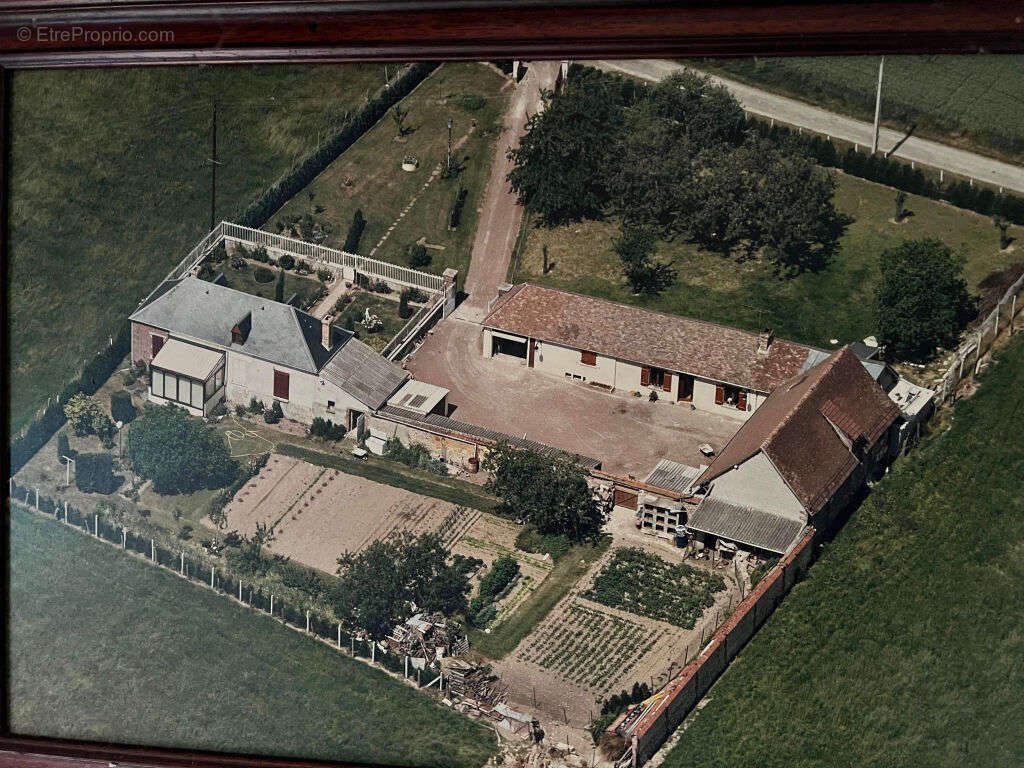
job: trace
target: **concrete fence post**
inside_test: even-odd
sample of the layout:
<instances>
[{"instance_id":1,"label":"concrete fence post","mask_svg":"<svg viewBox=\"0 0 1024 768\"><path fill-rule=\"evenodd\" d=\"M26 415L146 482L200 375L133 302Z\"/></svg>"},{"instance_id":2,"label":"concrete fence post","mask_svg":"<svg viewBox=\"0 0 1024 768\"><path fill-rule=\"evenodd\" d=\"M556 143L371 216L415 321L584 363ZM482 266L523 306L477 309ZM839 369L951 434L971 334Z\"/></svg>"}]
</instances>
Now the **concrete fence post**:
<instances>
[{"instance_id":1,"label":"concrete fence post","mask_svg":"<svg viewBox=\"0 0 1024 768\"><path fill-rule=\"evenodd\" d=\"M241 580L239 581L239 585L238 598L239 602L243 602L243 598L242 589L243 585Z\"/></svg>"},{"instance_id":2,"label":"concrete fence post","mask_svg":"<svg viewBox=\"0 0 1024 768\"><path fill-rule=\"evenodd\" d=\"M37 487L35 490L35 508L38 513L39 510L39 491Z\"/></svg>"},{"instance_id":3,"label":"concrete fence post","mask_svg":"<svg viewBox=\"0 0 1024 768\"><path fill-rule=\"evenodd\" d=\"M98 514L94 514L94 533L95 537L99 538L98 531Z\"/></svg>"},{"instance_id":4,"label":"concrete fence post","mask_svg":"<svg viewBox=\"0 0 1024 768\"><path fill-rule=\"evenodd\" d=\"M210 585L211 589L214 589L215 571L215 567L211 567L211 574Z\"/></svg>"},{"instance_id":5,"label":"concrete fence post","mask_svg":"<svg viewBox=\"0 0 1024 768\"><path fill-rule=\"evenodd\" d=\"M404 678L407 678L408 676L409 658L407 654L405 656L405 661Z\"/></svg>"},{"instance_id":6,"label":"concrete fence post","mask_svg":"<svg viewBox=\"0 0 1024 768\"><path fill-rule=\"evenodd\" d=\"M185 567L185 555L184 551L181 552L180 563L181 563L180 568L180 574L184 577Z\"/></svg>"},{"instance_id":7,"label":"concrete fence post","mask_svg":"<svg viewBox=\"0 0 1024 768\"><path fill-rule=\"evenodd\" d=\"M269 612L272 617L274 612L274 610L273 612L274 604L274 594L272 593L270 597L270 610Z\"/></svg>"},{"instance_id":8,"label":"concrete fence post","mask_svg":"<svg viewBox=\"0 0 1024 768\"><path fill-rule=\"evenodd\" d=\"M68 503L66 500L64 503L64 522L68 524Z\"/></svg>"},{"instance_id":9,"label":"concrete fence post","mask_svg":"<svg viewBox=\"0 0 1024 768\"><path fill-rule=\"evenodd\" d=\"M151 557L152 561L156 562L155 542L152 538L151 540Z\"/></svg>"},{"instance_id":10,"label":"concrete fence post","mask_svg":"<svg viewBox=\"0 0 1024 768\"><path fill-rule=\"evenodd\" d=\"M126 527L122 527L122 548L126 550L126 543L127 531Z\"/></svg>"},{"instance_id":11,"label":"concrete fence post","mask_svg":"<svg viewBox=\"0 0 1024 768\"><path fill-rule=\"evenodd\" d=\"M340 650L341 644L341 626L340 621L337 625L337 646Z\"/></svg>"},{"instance_id":12,"label":"concrete fence post","mask_svg":"<svg viewBox=\"0 0 1024 768\"><path fill-rule=\"evenodd\" d=\"M354 635L350 635L350 654L353 658L355 656L354 649Z\"/></svg>"},{"instance_id":13,"label":"concrete fence post","mask_svg":"<svg viewBox=\"0 0 1024 768\"><path fill-rule=\"evenodd\" d=\"M306 632L309 633L310 631L310 612L308 609L306 612Z\"/></svg>"}]
</instances>

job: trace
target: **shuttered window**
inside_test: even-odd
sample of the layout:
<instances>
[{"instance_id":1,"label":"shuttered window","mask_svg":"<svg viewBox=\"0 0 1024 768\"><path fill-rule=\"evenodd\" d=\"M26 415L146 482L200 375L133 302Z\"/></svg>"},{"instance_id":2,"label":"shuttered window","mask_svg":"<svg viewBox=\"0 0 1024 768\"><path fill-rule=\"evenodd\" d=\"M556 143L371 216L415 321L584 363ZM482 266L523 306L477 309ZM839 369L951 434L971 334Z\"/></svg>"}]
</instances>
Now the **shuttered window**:
<instances>
[{"instance_id":1,"label":"shuttered window","mask_svg":"<svg viewBox=\"0 0 1024 768\"><path fill-rule=\"evenodd\" d=\"M648 386L650 383L650 368L644 366L641 370L640 382L641 386Z\"/></svg>"},{"instance_id":2,"label":"shuttered window","mask_svg":"<svg viewBox=\"0 0 1024 768\"><path fill-rule=\"evenodd\" d=\"M724 404L725 400L725 387L720 385L716 386L715 401L716 404L720 405Z\"/></svg>"},{"instance_id":3,"label":"shuttered window","mask_svg":"<svg viewBox=\"0 0 1024 768\"><path fill-rule=\"evenodd\" d=\"M585 365L592 366L596 366L597 359L595 352L585 351L581 351L581 363Z\"/></svg>"},{"instance_id":4,"label":"shuttered window","mask_svg":"<svg viewBox=\"0 0 1024 768\"><path fill-rule=\"evenodd\" d=\"M285 372L274 370L274 397L285 400L289 399L289 374Z\"/></svg>"},{"instance_id":5,"label":"shuttered window","mask_svg":"<svg viewBox=\"0 0 1024 768\"><path fill-rule=\"evenodd\" d=\"M742 411L747 411L747 393L744 391L740 391L738 399L737 408Z\"/></svg>"},{"instance_id":6,"label":"shuttered window","mask_svg":"<svg viewBox=\"0 0 1024 768\"><path fill-rule=\"evenodd\" d=\"M672 388L672 373L665 372L663 379L662 386L663 391L670 392Z\"/></svg>"}]
</instances>

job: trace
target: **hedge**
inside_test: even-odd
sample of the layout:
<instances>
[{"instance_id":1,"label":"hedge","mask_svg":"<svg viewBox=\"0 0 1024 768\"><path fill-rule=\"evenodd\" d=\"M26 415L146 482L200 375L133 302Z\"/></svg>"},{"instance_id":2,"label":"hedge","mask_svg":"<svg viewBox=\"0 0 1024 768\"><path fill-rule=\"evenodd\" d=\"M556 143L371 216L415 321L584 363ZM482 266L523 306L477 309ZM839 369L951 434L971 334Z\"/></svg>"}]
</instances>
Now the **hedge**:
<instances>
[{"instance_id":1,"label":"hedge","mask_svg":"<svg viewBox=\"0 0 1024 768\"><path fill-rule=\"evenodd\" d=\"M975 187L965 181L940 183L926 176L923 172L895 159L859 152L853 147L842 153L828 138L812 135L806 135L782 125L771 126L767 123L756 120L751 122L753 129L773 141L795 146L822 166L838 168L848 174L896 188L909 193L948 202L955 206L989 216L1001 215L1015 224L1024 224L1024 197L1006 193L999 193L981 186Z\"/></svg>"},{"instance_id":2,"label":"hedge","mask_svg":"<svg viewBox=\"0 0 1024 768\"><path fill-rule=\"evenodd\" d=\"M258 229L284 204L303 189L361 136L388 112L392 106L407 95L437 67L437 63L419 63L409 67L389 86L385 86L376 93L359 112L344 122L336 132L308 154L288 173L268 188L246 208L237 223Z\"/></svg>"},{"instance_id":3,"label":"hedge","mask_svg":"<svg viewBox=\"0 0 1024 768\"><path fill-rule=\"evenodd\" d=\"M24 436L11 442L10 449L10 474L16 474L31 458L67 421L62 408L73 396L79 393L94 395L102 385L113 373L117 366L130 350L131 340L130 331L126 324L114 339L113 343L96 355L85 367L81 375L69 383L58 397L56 402L52 402L36 420L32 422Z\"/></svg>"}]
</instances>

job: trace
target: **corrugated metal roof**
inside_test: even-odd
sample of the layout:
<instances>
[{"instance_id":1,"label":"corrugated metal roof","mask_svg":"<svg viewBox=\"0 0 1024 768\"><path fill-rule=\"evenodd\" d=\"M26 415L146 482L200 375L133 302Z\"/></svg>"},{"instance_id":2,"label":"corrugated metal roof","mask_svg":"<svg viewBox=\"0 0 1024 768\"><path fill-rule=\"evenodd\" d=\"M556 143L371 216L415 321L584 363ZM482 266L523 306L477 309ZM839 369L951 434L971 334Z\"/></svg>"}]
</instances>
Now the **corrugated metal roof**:
<instances>
[{"instance_id":1,"label":"corrugated metal roof","mask_svg":"<svg viewBox=\"0 0 1024 768\"><path fill-rule=\"evenodd\" d=\"M686 524L687 528L767 551L784 554L800 535L805 526L803 522L738 505L707 496L690 515Z\"/></svg>"},{"instance_id":2,"label":"corrugated metal roof","mask_svg":"<svg viewBox=\"0 0 1024 768\"><path fill-rule=\"evenodd\" d=\"M388 405L380 409L379 414L386 417L392 417L409 422L416 422L445 432L462 434L468 437L480 438L491 443L506 443L516 448L531 450L546 455L575 460L585 469L592 469L600 466L600 461L589 457L560 450L539 442L517 437L436 414L421 415L409 410Z\"/></svg>"},{"instance_id":3,"label":"corrugated metal roof","mask_svg":"<svg viewBox=\"0 0 1024 768\"><path fill-rule=\"evenodd\" d=\"M700 469L677 463L663 458L645 479L644 483L668 490L684 493L701 473Z\"/></svg>"},{"instance_id":4,"label":"corrugated metal roof","mask_svg":"<svg viewBox=\"0 0 1024 768\"><path fill-rule=\"evenodd\" d=\"M321 377L348 393L373 410L379 409L410 375L400 367L386 360L369 347L353 337L348 339L341 348L327 363L320 372Z\"/></svg>"}]
</instances>

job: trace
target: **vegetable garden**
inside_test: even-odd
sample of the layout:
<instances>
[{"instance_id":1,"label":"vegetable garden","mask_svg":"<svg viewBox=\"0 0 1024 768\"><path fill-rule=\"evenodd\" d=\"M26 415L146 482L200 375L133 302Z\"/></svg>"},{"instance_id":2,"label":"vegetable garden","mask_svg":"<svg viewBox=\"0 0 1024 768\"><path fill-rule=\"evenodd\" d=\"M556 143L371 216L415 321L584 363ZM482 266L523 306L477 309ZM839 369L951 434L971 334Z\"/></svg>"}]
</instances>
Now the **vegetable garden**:
<instances>
[{"instance_id":1,"label":"vegetable garden","mask_svg":"<svg viewBox=\"0 0 1024 768\"><path fill-rule=\"evenodd\" d=\"M635 548L623 548L617 550L596 578L593 585L582 597L613 608L618 608L649 618L662 621L691 630L706 608L714 603L714 594L725 588L725 582L719 575L698 570L684 564L671 564L654 555Z\"/></svg>"}]
</instances>

